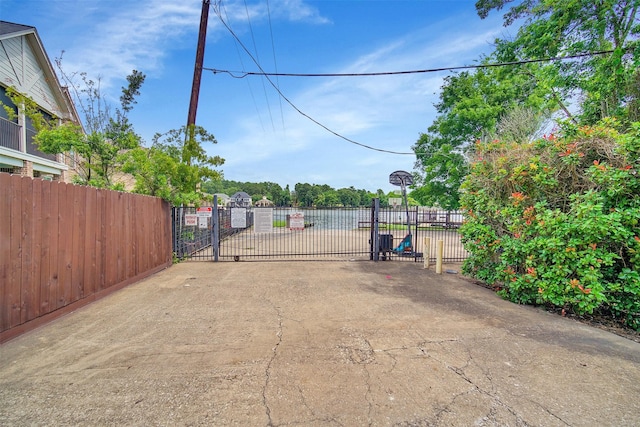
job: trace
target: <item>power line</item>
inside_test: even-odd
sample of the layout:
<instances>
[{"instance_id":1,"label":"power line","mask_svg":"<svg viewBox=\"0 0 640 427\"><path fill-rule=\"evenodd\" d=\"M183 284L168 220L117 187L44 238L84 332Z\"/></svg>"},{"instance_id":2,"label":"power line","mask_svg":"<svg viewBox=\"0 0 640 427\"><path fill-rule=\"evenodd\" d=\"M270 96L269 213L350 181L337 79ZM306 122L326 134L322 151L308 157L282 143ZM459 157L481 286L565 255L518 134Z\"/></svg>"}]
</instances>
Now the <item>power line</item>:
<instances>
[{"instance_id":1,"label":"power line","mask_svg":"<svg viewBox=\"0 0 640 427\"><path fill-rule=\"evenodd\" d=\"M276 56L274 38L273 34L273 30L269 0L267 0L266 2L269 24L270 36L275 71L278 72L278 68ZM282 105L282 100L283 99L279 98L280 112L283 130L285 129L284 116ZM279 80L276 76L276 82L279 86Z\"/></svg>"},{"instance_id":2,"label":"power line","mask_svg":"<svg viewBox=\"0 0 640 427\"><path fill-rule=\"evenodd\" d=\"M256 59L254 60L261 70L263 68L259 66L259 54L256 43L248 7L246 0L244 0L244 3L247 20L249 26L251 37L255 51ZM266 86L264 85L264 81L262 81L262 85L271 123L272 124L272 128L275 132L275 128L273 118L269 101L266 90Z\"/></svg>"},{"instance_id":3,"label":"power line","mask_svg":"<svg viewBox=\"0 0 640 427\"><path fill-rule=\"evenodd\" d=\"M400 152L382 149L370 146L353 140L334 131L301 110L286 97L275 83L271 80L269 75L262 68L258 61L253 56L246 46L242 42L239 38L223 19L218 7L214 8L216 14L224 26L237 41L238 43L261 71L266 80L268 81L280 96L283 99L295 110L300 114L332 134L350 143L375 151L392 154L405 155L414 155L414 152ZM212 70L207 68L203 67L203 69Z\"/></svg>"},{"instance_id":4,"label":"power line","mask_svg":"<svg viewBox=\"0 0 640 427\"><path fill-rule=\"evenodd\" d=\"M282 73L274 72L268 73L263 71L257 72L234 71L203 67L203 69L216 73L225 73L235 78L244 78L248 76L265 76L288 77L356 77L379 76L402 75L440 72L445 71L453 71L469 69L477 69L490 68L548 62L568 60L610 54L616 50L603 50L605 51L587 52L564 56L530 59L506 62L446 67L442 67L426 69L401 71L358 73Z\"/></svg>"},{"instance_id":5,"label":"power line","mask_svg":"<svg viewBox=\"0 0 640 427\"><path fill-rule=\"evenodd\" d=\"M567 56L505 62L451 67L446 67L418 70L387 72L361 73L329 73L325 74L317 73L308 74L298 73L267 73L222 17L219 7L222 2L219 0L214 9L221 22L256 65L261 72L235 72L243 75L236 76L232 71L203 67L201 68L215 73L225 73L235 78L243 78L249 76L261 76L265 78L282 98L297 112L325 130L341 139L353 144L373 151L401 155L407 155L430 154L425 152L401 152L377 148L353 140L333 130L302 111L286 97L275 83L271 80L269 76L280 77L348 77L381 76L427 73L468 69L476 69L509 66L574 59L613 53L614 50L581 53Z\"/></svg>"}]
</instances>

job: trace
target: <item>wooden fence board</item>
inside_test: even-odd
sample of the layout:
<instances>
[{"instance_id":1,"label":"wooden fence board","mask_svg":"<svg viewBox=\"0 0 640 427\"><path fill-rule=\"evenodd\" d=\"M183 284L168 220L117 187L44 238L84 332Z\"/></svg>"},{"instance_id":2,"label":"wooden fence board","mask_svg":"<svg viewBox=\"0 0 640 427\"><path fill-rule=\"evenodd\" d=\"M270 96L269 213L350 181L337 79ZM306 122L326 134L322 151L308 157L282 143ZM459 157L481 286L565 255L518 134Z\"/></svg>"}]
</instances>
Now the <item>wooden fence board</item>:
<instances>
[{"instance_id":1,"label":"wooden fence board","mask_svg":"<svg viewBox=\"0 0 640 427\"><path fill-rule=\"evenodd\" d=\"M151 225L153 221L153 209L155 204L149 203L142 203L144 212L140 218L139 216L138 226L140 227L143 237L140 250L138 254L138 259L139 271L146 271L153 262L153 243L156 238Z\"/></svg>"},{"instance_id":2,"label":"wooden fence board","mask_svg":"<svg viewBox=\"0 0 640 427\"><path fill-rule=\"evenodd\" d=\"M132 257L133 259L133 249L135 242L135 240L138 230L133 229L132 224L135 220L136 213L132 208L132 199L130 195L121 193L123 200L123 205L124 209L122 213L122 220L121 225L124 234L123 243L123 271L119 281L123 280L127 277L133 277L134 275Z\"/></svg>"},{"instance_id":3,"label":"wooden fence board","mask_svg":"<svg viewBox=\"0 0 640 427\"><path fill-rule=\"evenodd\" d=\"M3 206L0 210L0 284L5 284L0 291L0 332L9 329L11 324L10 317L12 309L11 305L10 292L8 284L12 278L11 264L10 263L12 251L11 236L11 215L12 211L11 204L12 199L11 194L11 188L10 175L0 173L0 206Z\"/></svg>"},{"instance_id":4,"label":"wooden fence board","mask_svg":"<svg viewBox=\"0 0 640 427\"><path fill-rule=\"evenodd\" d=\"M51 184L51 220L50 224L51 228L51 232L50 237L51 241L50 245L49 264L50 268L49 275L49 307L51 311L58 309L60 274L60 210L60 196L61 190L65 185L57 182ZM64 210L64 203L62 203L63 208Z\"/></svg>"},{"instance_id":5,"label":"wooden fence board","mask_svg":"<svg viewBox=\"0 0 640 427\"><path fill-rule=\"evenodd\" d=\"M59 279L58 308L59 308L71 303L71 275L72 253L73 223L73 201L75 185L67 185L60 188L60 200L61 204L59 207L59 258L58 262L59 268Z\"/></svg>"},{"instance_id":6,"label":"wooden fence board","mask_svg":"<svg viewBox=\"0 0 640 427\"><path fill-rule=\"evenodd\" d=\"M117 193L109 192L107 196L106 225L107 224L105 243L106 250L105 275L105 289L115 284L117 279L118 259L117 248L118 232L116 220Z\"/></svg>"},{"instance_id":7,"label":"wooden fence board","mask_svg":"<svg viewBox=\"0 0 640 427\"><path fill-rule=\"evenodd\" d=\"M42 184L41 195L41 231L39 237L41 241L39 259L39 279L40 291L39 312L42 314L49 312L50 308L50 295L51 285L50 268L51 246L52 240L51 238L54 227L52 219L52 205L51 201L52 195L52 187L55 185L50 181L40 180ZM55 229L57 233L57 225Z\"/></svg>"},{"instance_id":8,"label":"wooden fence board","mask_svg":"<svg viewBox=\"0 0 640 427\"><path fill-rule=\"evenodd\" d=\"M107 191L99 189L96 193L96 204L97 216L96 216L98 223L96 231L96 263L97 279L95 289L95 293L105 288L106 278L105 272L106 258L106 231L107 227L106 222L106 212L107 206L106 199Z\"/></svg>"},{"instance_id":9,"label":"wooden fence board","mask_svg":"<svg viewBox=\"0 0 640 427\"><path fill-rule=\"evenodd\" d=\"M171 261L171 223L169 205L157 198L45 181L0 173L0 202L4 208L0 212L0 343L58 316L170 265Z\"/></svg>"},{"instance_id":10,"label":"wooden fence board","mask_svg":"<svg viewBox=\"0 0 640 427\"><path fill-rule=\"evenodd\" d=\"M141 216L144 211L142 207L142 200L144 199L131 197L129 203L132 214L131 220L128 221L129 225L134 232L133 238L131 242L130 255L130 260L129 275L136 276L139 270L138 264L137 254L142 251L143 229L139 226L142 220Z\"/></svg>"},{"instance_id":11,"label":"wooden fence board","mask_svg":"<svg viewBox=\"0 0 640 427\"><path fill-rule=\"evenodd\" d=\"M97 215L96 204L97 192L89 189L85 193L85 202L84 206L85 216L85 225L81 237L83 241L82 248L83 252L82 256L83 272L82 279L83 295L92 295L96 290L97 271L96 270Z\"/></svg>"},{"instance_id":12,"label":"wooden fence board","mask_svg":"<svg viewBox=\"0 0 640 427\"><path fill-rule=\"evenodd\" d=\"M22 227L21 180L21 176L12 176L10 208L11 221L10 244L11 248L10 261L10 269L5 296L9 305L9 326L10 328L20 324L21 317L20 313L21 303L20 299L21 289L21 281L22 277L21 273L22 263Z\"/></svg>"},{"instance_id":13,"label":"wooden fence board","mask_svg":"<svg viewBox=\"0 0 640 427\"><path fill-rule=\"evenodd\" d=\"M115 259L114 267L110 284L110 287L120 282L124 276L121 272L123 268L123 241L124 233L122 225L123 217L122 198L120 193L115 193L113 197L112 224L114 232L112 236L112 246Z\"/></svg>"},{"instance_id":14,"label":"wooden fence board","mask_svg":"<svg viewBox=\"0 0 640 427\"><path fill-rule=\"evenodd\" d=\"M41 293L40 279L42 264L41 260L43 240L43 208L42 203L43 185L43 179L33 180L33 216L32 227L33 231L32 236L32 266L32 270L30 287L34 290L32 294L33 298L28 305L29 311L28 316L28 320L34 319L40 316L40 302L42 298Z\"/></svg>"},{"instance_id":15,"label":"wooden fence board","mask_svg":"<svg viewBox=\"0 0 640 427\"><path fill-rule=\"evenodd\" d=\"M37 191L40 196L41 188L41 180L36 181L32 179L22 178L22 238L23 254L22 258L21 301L21 324L38 317L39 295L39 284L36 279L39 275L38 261L36 255L36 246L40 247L35 238L40 220L40 197L34 197Z\"/></svg>"},{"instance_id":16,"label":"wooden fence board","mask_svg":"<svg viewBox=\"0 0 640 427\"><path fill-rule=\"evenodd\" d=\"M156 260L158 256L158 253L162 251L164 246L163 241L165 234L165 230L163 229L162 222L157 220L158 219L152 216L149 225L150 230L152 230L150 234L154 236L152 244L149 248L150 258ZM150 208L154 210L163 210L162 204L158 204L156 200Z\"/></svg>"},{"instance_id":17,"label":"wooden fence board","mask_svg":"<svg viewBox=\"0 0 640 427\"><path fill-rule=\"evenodd\" d=\"M163 255L167 253L172 254L172 247L171 214L170 209L168 204L160 199L155 200L155 210L166 212L165 216L154 216L154 229L160 230L156 239L156 244L154 247L153 255L156 262L160 260Z\"/></svg>"},{"instance_id":18,"label":"wooden fence board","mask_svg":"<svg viewBox=\"0 0 640 427\"><path fill-rule=\"evenodd\" d=\"M123 201L122 207L123 206L121 225L123 236L122 254L123 268L121 272L120 281L133 275L131 271L131 246L133 241L132 234L131 220L125 220L128 218L132 218L133 213L131 208L130 199L127 194L121 194Z\"/></svg>"},{"instance_id":19,"label":"wooden fence board","mask_svg":"<svg viewBox=\"0 0 640 427\"><path fill-rule=\"evenodd\" d=\"M73 203L72 233L71 254L71 286L70 290L71 302L75 302L84 296L83 284L84 272L84 239L83 234L85 230L86 218L86 213L84 201L86 200L87 187L79 186L74 186Z\"/></svg>"}]
</instances>

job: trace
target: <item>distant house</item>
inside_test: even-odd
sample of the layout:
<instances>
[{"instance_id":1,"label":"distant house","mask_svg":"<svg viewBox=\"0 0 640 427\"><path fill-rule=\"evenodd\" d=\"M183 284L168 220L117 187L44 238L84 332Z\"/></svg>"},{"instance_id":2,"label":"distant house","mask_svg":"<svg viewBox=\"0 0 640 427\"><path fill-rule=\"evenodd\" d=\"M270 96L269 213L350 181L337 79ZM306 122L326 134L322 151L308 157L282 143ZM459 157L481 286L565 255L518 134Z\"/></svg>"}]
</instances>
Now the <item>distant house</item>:
<instances>
[{"instance_id":1,"label":"distant house","mask_svg":"<svg viewBox=\"0 0 640 427\"><path fill-rule=\"evenodd\" d=\"M13 104L7 95L7 89L12 88L36 102L42 113L52 119L62 122L69 121L80 123L76 110L67 89L61 86L37 32L34 27L4 21L0 21L0 100L3 106L9 106L17 116L14 118L0 107L0 172L18 173L24 176L39 177L67 181L74 166L73 157L61 154L53 155L40 152L33 141L35 131L30 119L17 106Z\"/></svg>"},{"instance_id":2,"label":"distant house","mask_svg":"<svg viewBox=\"0 0 640 427\"><path fill-rule=\"evenodd\" d=\"M230 202L231 198L227 195L223 193L217 193L213 195L218 197L218 206L222 207L226 207Z\"/></svg>"},{"instance_id":3,"label":"distant house","mask_svg":"<svg viewBox=\"0 0 640 427\"><path fill-rule=\"evenodd\" d=\"M257 207L273 207L274 205L274 203L272 201L268 200L266 196L263 196L262 199L255 202L254 206Z\"/></svg>"},{"instance_id":4,"label":"distant house","mask_svg":"<svg viewBox=\"0 0 640 427\"><path fill-rule=\"evenodd\" d=\"M229 204L230 207L242 207L246 208L251 207L252 201L251 197L245 192L237 192L231 196Z\"/></svg>"}]
</instances>

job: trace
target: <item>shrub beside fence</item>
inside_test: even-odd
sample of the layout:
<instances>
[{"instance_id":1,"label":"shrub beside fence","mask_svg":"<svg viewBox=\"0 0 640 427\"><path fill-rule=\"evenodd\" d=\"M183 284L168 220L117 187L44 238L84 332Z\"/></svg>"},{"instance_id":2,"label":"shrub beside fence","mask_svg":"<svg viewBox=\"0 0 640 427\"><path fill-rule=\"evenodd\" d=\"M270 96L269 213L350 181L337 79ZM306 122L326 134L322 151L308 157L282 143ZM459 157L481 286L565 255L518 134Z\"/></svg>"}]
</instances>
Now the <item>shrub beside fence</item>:
<instances>
[{"instance_id":1,"label":"shrub beside fence","mask_svg":"<svg viewBox=\"0 0 640 427\"><path fill-rule=\"evenodd\" d=\"M157 198L0 173L0 343L95 300L171 265L172 260L170 208L167 203Z\"/></svg>"}]
</instances>

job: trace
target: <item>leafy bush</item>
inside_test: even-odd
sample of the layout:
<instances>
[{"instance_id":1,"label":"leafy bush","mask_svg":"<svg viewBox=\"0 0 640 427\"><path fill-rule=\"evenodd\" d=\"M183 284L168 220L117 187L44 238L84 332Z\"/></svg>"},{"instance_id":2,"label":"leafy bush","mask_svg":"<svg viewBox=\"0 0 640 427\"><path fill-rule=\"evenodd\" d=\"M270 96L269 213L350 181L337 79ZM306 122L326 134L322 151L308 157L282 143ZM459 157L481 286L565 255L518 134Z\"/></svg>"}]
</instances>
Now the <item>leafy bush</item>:
<instances>
[{"instance_id":1,"label":"leafy bush","mask_svg":"<svg viewBox=\"0 0 640 427\"><path fill-rule=\"evenodd\" d=\"M467 220L461 229L465 246L471 255L464 265L464 272L498 287L502 296L517 303L550 305L578 314L609 314L619 321L640 331L640 207L640 123L635 123L627 133L620 133L615 128L617 122L610 120L597 126L579 127L565 126L561 137L550 135L534 142L519 144L497 141L477 144L470 174L463 185L462 204L467 213Z\"/></svg>"}]
</instances>

